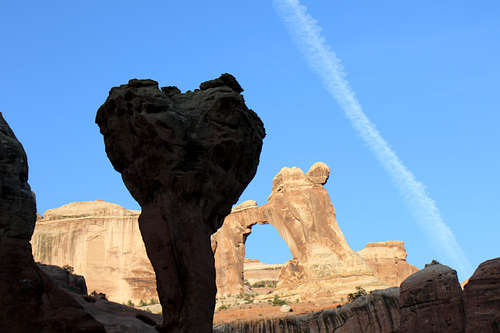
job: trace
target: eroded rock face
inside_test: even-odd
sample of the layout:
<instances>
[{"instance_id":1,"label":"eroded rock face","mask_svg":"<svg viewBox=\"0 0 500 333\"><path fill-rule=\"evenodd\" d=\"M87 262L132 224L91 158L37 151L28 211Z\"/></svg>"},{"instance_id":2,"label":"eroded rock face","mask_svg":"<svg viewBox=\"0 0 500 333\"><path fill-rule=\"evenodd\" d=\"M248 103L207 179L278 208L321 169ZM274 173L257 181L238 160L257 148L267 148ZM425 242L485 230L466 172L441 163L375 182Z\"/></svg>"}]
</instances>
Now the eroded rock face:
<instances>
[{"instance_id":1,"label":"eroded rock face","mask_svg":"<svg viewBox=\"0 0 500 333\"><path fill-rule=\"evenodd\" d=\"M104 332L104 327L83 310L81 306L64 291L56 286L45 273L40 270L33 260L31 248L29 241L33 232L36 219L36 205L35 198L28 183L28 171L27 158L23 148L0 113L0 178L1 182L0 191L0 294L0 331L16 333L33 332Z\"/></svg>"},{"instance_id":2,"label":"eroded rock face","mask_svg":"<svg viewBox=\"0 0 500 333\"><path fill-rule=\"evenodd\" d=\"M399 288L391 288L384 290L377 290L366 296L360 297L352 303L335 309L328 309L309 314L299 315L292 315L281 318L262 320L245 321L218 325L214 328L214 333L254 333L277 332L285 333L300 332L331 333L357 333L361 332L372 333L394 333L398 332L399 326Z\"/></svg>"},{"instance_id":3,"label":"eroded rock face","mask_svg":"<svg viewBox=\"0 0 500 333\"><path fill-rule=\"evenodd\" d=\"M480 332L489 333L500 332L500 258L496 258L484 262L480 264L464 288L464 297L466 317L466 333Z\"/></svg>"},{"instance_id":4,"label":"eroded rock face","mask_svg":"<svg viewBox=\"0 0 500 333\"><path fill-rule=\"evenodd\" d=\"M409 264L406 260L407 255L403 241L386 241L384 242L368 243L364 249L357 252L369 265L374 271L377 277L391 286L398 286L410 275L418 271L418 268Z\"/></svg>"},{"instance_id":5,"label":"eroded rock face","mask_svg":"<svg viewBox=\"0 0 500 333\"><path fill-rule=\"evenodd\" d=\"M401 317L400 326L400 333L415 333L426 332L430 333L465 332L465 316L462 290L457 277L456 271L446 266L439 264L431 264L410 276L401 284L400 293L400 313Z\"/></svg>"},{"instance_id":6,"label":"eroded rock face","mask_svg":"<svg viewBox=\"0 0 500 333\"><path fill-rule=\"evenodd\" d=\"M175 87L158 88L157 82L150 80L130 80L128 84L111 89L109 97L97 112L96 121L103 135L107 154L115 169L122 174L123 181L142 208L139 222L147 253L156 273L158 292L164 315L163 332L211 332L216 293L215 269L210 237L221 225L242 192L255 174L265 133L262 123L256 114L247 108L241 94L242 89L231 75L225 74L217 79L202 83L199 91L182 93Z\"/></svg>"},{"instance_id":7,"label":"eroded rock face","mask_svg":"<svg viewBox=\"0 0 500 333\"><path fill-rule=\"evenodd\" d=\"M137 304L140 300L147 301L153 298L157 299L155 272L146 254L146 250L140 233L138 221L140 211L126 209L116 204L97 200L85 202L74 202L55 209L50 209L45 212L43 217L37 222L32 240L33 254L36 261L61 267L68 265L73 267L75 273L85 277L89 292L95 291L105 293L109 300L121 303L131 301Z\"/></svg>"},{"instance_id":8,"label":"eroded rock face","mask_svg":"<svg viewBox=\"0 0 500 333\"><path fill-rule=\"evenodd\" d=\"M350 248L337 224L334 208L327 191L323 186L329 178L330 170L326 164L319 162L313 165L307 173L297 168L284 168L274 177L272 191L267 204L258 207L255 202L246 202L234 208L232 213L227 217L222 228L212 238L212 246L214 251L217 270L217 283L220 294L237 294L243 291L243 263L245 252L244 243L254 224L272 224L290 248L293 259L286 263L280 273L278 285L278 292L285 295L290 294L301 295L305 299L323 297L331 299L336 297L339 301L349 293L353 292L356 286L362 286L368 290L382 288L392 285L393 276L405 278L403 269L398 273L398 267L391 262L383 273L391 277L387 282L377 276L377 270L373 268L358 254Z\"/></svg>"}]
</instances>

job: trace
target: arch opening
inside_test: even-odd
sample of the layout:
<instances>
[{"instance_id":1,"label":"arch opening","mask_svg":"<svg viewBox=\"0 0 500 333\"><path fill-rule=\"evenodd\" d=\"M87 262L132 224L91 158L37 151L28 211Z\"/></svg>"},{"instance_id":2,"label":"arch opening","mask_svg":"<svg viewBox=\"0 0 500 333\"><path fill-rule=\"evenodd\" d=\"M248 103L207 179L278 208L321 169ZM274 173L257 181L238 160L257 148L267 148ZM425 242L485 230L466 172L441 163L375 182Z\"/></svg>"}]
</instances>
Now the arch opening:
<instances>
[{"instance_id":1,"label":"arch opening","mask_svg":"<svg viewBox=\"0 0 500 333\"><path fill-rule=\"evenodd\" d=\"M275 289L281 269L284 263L293 258L291 252L287 244L281 237L275 227L269 224L256 224L251 227L251 231L245 240L244 280L247 286L255 288Z\"/></svg>"}]
</instances>

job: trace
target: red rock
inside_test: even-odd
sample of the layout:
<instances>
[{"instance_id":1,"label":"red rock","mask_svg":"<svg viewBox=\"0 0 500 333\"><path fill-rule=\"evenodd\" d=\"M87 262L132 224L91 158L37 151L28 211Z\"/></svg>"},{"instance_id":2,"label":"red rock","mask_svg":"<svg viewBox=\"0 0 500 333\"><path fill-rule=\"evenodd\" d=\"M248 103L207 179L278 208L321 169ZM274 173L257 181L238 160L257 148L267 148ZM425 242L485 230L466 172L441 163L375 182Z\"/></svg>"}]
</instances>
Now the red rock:
<instances>
[{"instance_id":1,"label":"red rock","mask_svg":"<svg viewBox=\"0 0 500 333\"><path fill-rule=\"evenodd\" d=\"M255 174L265 133L262 123L256 114L245 105L240 86L230 74L223 74L220 78L201 84L199 90L182 94L174 87L163 88L160 92L157 82L150 80L130 80L128 84L111 89L109 97L97 112L96 121L103 135L107 154L115 169L122 174L123 181L142 208L139 224L148 256L156 273L158 293L164 314L162 332L211 332L216 291L214 258L211 249L211 234L217 231L244 189Z\"/></svg>"},{"instance_id":2,"label":"red rock","mask_svg":"<svg viewBox=\"0 0 500 333\"><path fill-rule=\"evenodd\" d=\"M260 206L254 201L245 202L235 208L226 219L222 228L212 236L212 241L217 271L217 287L220 295L238 294L243 291L243 275L245 251L245 241L254 224L270 224L274 226L291 251L293 259L284 264L279 277L277 293L289 295L299 295L303 299L324 298L330 300L335 299L339 301L354 291L357 285L369 290L382 288L392 285L399 285L393 281L405 278L412 270L407 270L406 255L402 242L395 244L397 251L392 251L392 243L385 247L384 257L367 255L375 260L368 261L351 249L337 223L335 211L327 191L323 186L329 178L330 171L326 163L318 162L313 165L307 173L295 167L282 169L273 179L272 192L265 205ZM389 258L385 252L391 252L397 258ZM373 267L369 265L374 262Z\"/></svg>"},{"instance_id":3,"label":"red rock","mask_svg":"<svg viewBox=\"0 0 500 333\"><path fill-rule=\"evenodd\" d=\"M466 333L472 333L480 332L483 333L496 333L500 331L500 258L496 258L484 262L480 264L464 288L464 298L466 317Z\"/></svg>"},{"instance_id":4,"label":"red rock","mask_svg":"<svg viewBox=\"0 0 500 333\"><path fill-rule=\"evenodd\" d=\"M0 174L2 182L0 189L0 323L0 332L18 333L33 332L105 332L104 327L91 316L68 294L54 284L44 272L40 270L33 260L30 242L36 218L36 205L35 198L28 183L28 167L26 155L21 145L0 113Z\"/></svg>"},{"instance_id":5,"label":"red rock","mask_svg":"<svg viewBox=\"0 0 500 333\"><path fill-rule=\"evenodd\" d=\"M406 260L407 255L403 241L383 241L385 242L368 243L365 248L359 251L358 252L374 271L377 277L381 280L385 282L390 286L398 286L410 275L418 271L418 268L409 264Z\"/></svg>"},{"instance_id":6,"label":"red rock","mask_svg":"<svg viewBox=\"0 0 500 333\"><path fill-rule=\"evenodd\" d=\"M465 332L465 317L462 290L458 281L456 271L446 266L439 264L433 264L425 266L425 268L411 275L401 284L400 293L400 333L454 333Z\"/></svg>"},{"instance_id":7,"label":"red rock","mask_svg":"<svg viewBox=\"0 0 500 333\"><path fill-rule=\"evenodd\" d=\"M290 333L303 332L326 333L397 333L399 328L399 301L398 303L399 292L398 288L390 288L385 290L377 290L366 296L356 299L353 303L345 305L336 309L327 309L309 314L297 315L290 315L280 318L261 320L238 321L238 322L217 325L214 329L214 333L262 333L271 332Z\"/></svg>"}]
</instances>

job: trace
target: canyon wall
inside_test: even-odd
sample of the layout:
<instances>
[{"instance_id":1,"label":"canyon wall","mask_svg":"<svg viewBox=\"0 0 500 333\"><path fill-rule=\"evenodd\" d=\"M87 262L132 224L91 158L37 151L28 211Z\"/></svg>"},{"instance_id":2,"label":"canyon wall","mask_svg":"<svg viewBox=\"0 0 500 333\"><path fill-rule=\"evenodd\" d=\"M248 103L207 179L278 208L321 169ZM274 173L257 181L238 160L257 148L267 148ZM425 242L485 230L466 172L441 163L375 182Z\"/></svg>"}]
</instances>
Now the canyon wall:
<instances>
[{"instance_id":1,"label":"canyon wall","mask_svg":"<svg viewBox=\"0 0 500 333\"><path fill-rule=\"evenodd\" d=\"M141 299L148 302L151 298L157 298L155 276L154 272L146 253L144 244L139 230L138 221L139 211L125 209L118 205L101 201L71 203L56 209L47 210L42 218L37 221L32 241L33 252L35 260L45 264L61 266L69 265L73 267L75 273L85 277L89 292L95 291L105 293L110 300L121 302L131 300L138 303Z\"/></svg>"}]
</instances>

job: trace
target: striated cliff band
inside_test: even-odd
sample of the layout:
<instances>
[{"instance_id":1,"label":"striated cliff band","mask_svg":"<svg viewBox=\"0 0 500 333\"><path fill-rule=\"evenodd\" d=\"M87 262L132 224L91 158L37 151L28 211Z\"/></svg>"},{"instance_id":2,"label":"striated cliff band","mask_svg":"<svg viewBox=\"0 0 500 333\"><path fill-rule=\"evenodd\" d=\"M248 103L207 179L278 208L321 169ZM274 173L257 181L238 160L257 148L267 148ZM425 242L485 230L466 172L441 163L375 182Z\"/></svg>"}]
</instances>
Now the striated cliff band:
<instances>
[{"instance_id":1,"label":"striated cliff band","mask_svg":"<svg viewBox=\"0 0 500 333\"><path fill-rule=\"evenodd\" d=\"M329 176L329 168L323 163L315 163L307 174L296 168L283 168L273 180L273 189L267 204L259 206L253 201L245 202L233 208L231 214L226 217L223 227L212 236L212 246L215 256L218 298L244 292L244 280L254 283L260 280L277 280L277 288L274 292L285 297L311 298L341 298L354 291L357 285L369 290L397 286L418 268L407 263L403 241L371 243L357 253L350 248L336 221L334 208L324 186ZM128 210L118 205L102 201L70 203L59 208L46 211L37 221L32 241L34 259L45 264L72 266L76 274L85 276L89 292L94 291L105 293L111 301L124 302L131 300L135 303L157 298L155 275L147 256L138 226L139 211ZM288 245L294 258L283 265L267 265L253 261L245 260L245 242L254 224L273 224Z\"/></svg>"}]
</instances>

